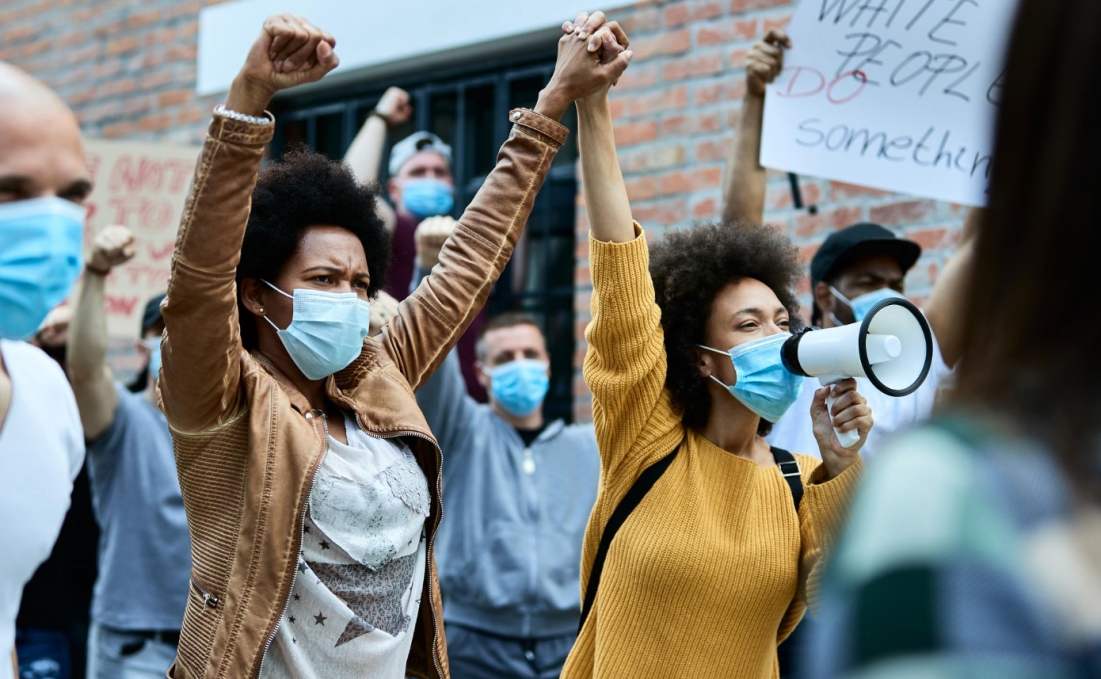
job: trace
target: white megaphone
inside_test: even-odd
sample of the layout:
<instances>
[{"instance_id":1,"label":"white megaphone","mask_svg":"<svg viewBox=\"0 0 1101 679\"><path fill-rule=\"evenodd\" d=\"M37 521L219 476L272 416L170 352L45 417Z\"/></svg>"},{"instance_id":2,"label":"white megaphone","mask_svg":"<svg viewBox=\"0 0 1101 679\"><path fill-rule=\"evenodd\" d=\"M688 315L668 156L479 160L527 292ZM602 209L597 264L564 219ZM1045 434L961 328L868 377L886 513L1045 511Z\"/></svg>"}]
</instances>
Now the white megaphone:
<instances>
[{"instance_id":1,"label":"white megaphone","mask_svg":"<svg viewBox=\"0 0 1101 679\"><path fill-rule=\"evenodd\" d=\"M851 377L866 377L879 391L894 397L906 396L919 388L927 377L932 361L932 334L925 316L910 302L901 298L890 298L877 303L861 322L829 329L809 328L787 340L782 347L781 354L785 369L795 374L818 378L824 387ZM859 441L859 431L841 432L835 429L835 434L843 447L850 448ZM834 398L827 398L827 408L832 409Z\"/></svg>"}]
</instances>

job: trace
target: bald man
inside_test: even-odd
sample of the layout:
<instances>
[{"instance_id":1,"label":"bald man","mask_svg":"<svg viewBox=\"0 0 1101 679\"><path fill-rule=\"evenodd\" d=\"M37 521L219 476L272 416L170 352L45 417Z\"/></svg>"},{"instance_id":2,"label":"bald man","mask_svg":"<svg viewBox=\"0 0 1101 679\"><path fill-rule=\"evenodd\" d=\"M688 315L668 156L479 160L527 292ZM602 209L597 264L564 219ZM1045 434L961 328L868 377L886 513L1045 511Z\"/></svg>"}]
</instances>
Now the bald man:
<instances>
[{"instance_id":1,"label":"bald man","mask_svg":"<svg viewBox=\"0 0 1101 679\"><path fill-rule=\"evenodd\" d=\"M14 623L24 585L49 554L69 506L72 483L83 463L84 449L81 425L75 400L61 368L43 352L27 343L51 309L65 300L82 268L82 240L85 212L81 204L91 190L77 120L64 102L45 86L19 70L0 62L0 555L0 659L11 653L14 662L0 662L0 679L12 679L15 671ZM34 676L63 677L60 667L53 673Z\"/></svg>"}]
</instances>

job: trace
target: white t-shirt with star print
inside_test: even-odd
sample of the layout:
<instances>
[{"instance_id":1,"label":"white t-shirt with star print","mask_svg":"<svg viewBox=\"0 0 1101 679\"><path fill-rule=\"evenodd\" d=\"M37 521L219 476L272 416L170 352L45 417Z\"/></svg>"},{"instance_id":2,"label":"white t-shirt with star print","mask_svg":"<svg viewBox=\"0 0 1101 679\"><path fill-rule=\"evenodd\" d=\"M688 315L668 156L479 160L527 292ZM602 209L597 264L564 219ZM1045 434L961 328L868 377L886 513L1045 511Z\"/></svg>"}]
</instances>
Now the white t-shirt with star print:
<instances>
[{"instance_id":1,"label":"white t-shirt with star print","mask_svg":"<svg viewBox=\"0 0 1101 679\"><path fill-rule=\"evenodd\" d=\"M398 439L376 439L364 434L350 417L346 421L347 446L330 437L329 446L311 491L296 579L277 633L265 656L259 677L266 679L403 679L425 579L426 557L425 525L431 503L427 481L409 448Z\"/></svg>"}]
</instances>

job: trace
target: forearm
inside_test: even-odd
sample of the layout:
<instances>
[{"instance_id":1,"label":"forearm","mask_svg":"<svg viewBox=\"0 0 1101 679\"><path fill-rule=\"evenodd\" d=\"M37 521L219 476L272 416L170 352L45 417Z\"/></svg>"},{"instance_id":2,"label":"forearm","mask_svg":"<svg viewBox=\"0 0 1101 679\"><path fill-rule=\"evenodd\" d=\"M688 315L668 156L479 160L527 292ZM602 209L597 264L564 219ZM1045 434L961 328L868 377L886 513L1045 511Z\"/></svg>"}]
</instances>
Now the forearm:
<instances>
[{"instance_id":1,"label":"forearm","mask_svg":"<svg viewBox=\"0 0 1101 679\"><path fill-rule=\"evenodd\" d=\"M69 329L67 363L74 396L77 404L85 439L94 441L109 427L114 418L118 402L118 395L115 389L113 375L106 361L107 343L107 326L105 308L105 277L86 271Z\"/></svg>"},{"instance_id":2,"label":"forearm","mask_svg":"<svg viewBox=\"0 0 1101 679\"><path fill-rule=\"evenodd\" d=\"M378 182L383 152L387 134L387 127L384 121L377 115L371 115L367 119L344 156L344 162L350 166L357 180L362 183Z\"/></svg>"},{"instance_id":3,"label":"forearm","mask_svg":"<svg viewBox=\"0 0 1101 679\"><path fill-rule=\"evenodd\" d=\"M612 243L624 243L635 239L635 234L629 201L615 146L611 114L607 97L599 96L577 102L580 151L584 194L592 235L596 240Z\"/></svg>"},{"instance_id":4,"label":"forearm","mask_svg":"<svg viewBox=\"0 0 1101 679\"><path fill-rule=\"evenodd\" d=\"M78 384L102 377L106 364L107 342L107 325L105 309L105 276L86 270L75 305L75 309L70 322L68 339L67 366L70 378L75 388Z\"/></svg>"},{"instance_id":5,"label":"forearm","mask_svg":"<svg viewBox=\"0 0 1101 679\"><path fill-rule=\"evenodd\" d=\"M748 94L744 98L727 169L727 182L724 193L723 219L728 225L740 222L760 224L763 220L767 176L766 171L759 163L763 120L764 96Z\"/></svg>"}]
</instances>

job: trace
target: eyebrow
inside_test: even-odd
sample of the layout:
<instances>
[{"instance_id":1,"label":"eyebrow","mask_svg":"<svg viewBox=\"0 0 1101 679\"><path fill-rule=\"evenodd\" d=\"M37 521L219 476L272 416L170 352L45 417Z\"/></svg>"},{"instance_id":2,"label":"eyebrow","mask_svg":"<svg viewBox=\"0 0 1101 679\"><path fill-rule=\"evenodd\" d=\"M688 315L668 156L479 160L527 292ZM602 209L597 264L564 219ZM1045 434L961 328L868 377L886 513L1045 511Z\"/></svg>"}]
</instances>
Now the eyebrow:
<instances>
[{"instance_id":1,"label":"eyebrow","mask_svg":"<svg viewBox=\"0 0 1101 679\"><path fill-rule=\"evenodd\" d=\"M761 316L766 315L766 312L760 308L754 307L747 308L744 308L739 310L732 315L732 318L736 319L738 317L744 315L750 315ZM780 306L775 309L774 314L788 313L788 310L784 306Z\"/></svg>"},{"instance_id":2,"label":"eyebrow","mask_svg":"<svg viewBox=\"0 0 1101 679\"><path fill-rule=\"evenodd\" d=\"M0 189L9 191L23 189L28 189L34 186L34 182L29 177L16 175L0 176Z\"/></svg>"},{"instance_id":3,"label":"eyebrow","mask_svg":"<svg viewBox=\"0 0 1101 679\"><path fill-rule=\"evenodd\" d=\"M320 273L323 272L330 272L337 273L343 271L342 267L331 265L319 265L306 269L301 273L306 274L316 272ZM353 274L357 278L365 278L369 279L369 272L364 271L360 271Z\"/></svg>"},{"instance_id":4,"label":"eyebrow","mask_svg":"<svg viewBox=\"0 0 1101 679\"><path fill-rule=\"evenodd\" d=\"M92 182L86 179L80 179L74 181L59 193L59 195L64 195L77 194L82 197L86 197L91 193L93 186Z\"/></svg>"}]
</instances>

